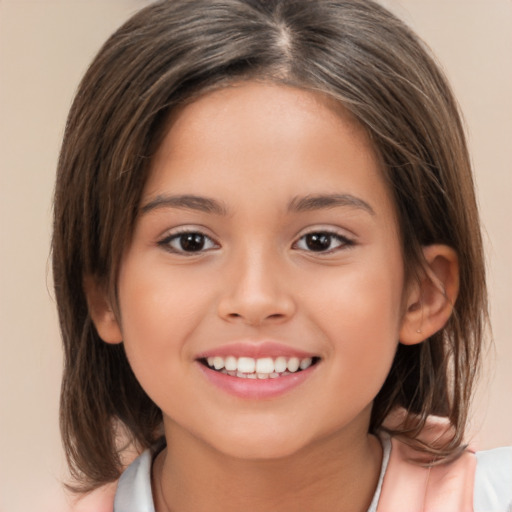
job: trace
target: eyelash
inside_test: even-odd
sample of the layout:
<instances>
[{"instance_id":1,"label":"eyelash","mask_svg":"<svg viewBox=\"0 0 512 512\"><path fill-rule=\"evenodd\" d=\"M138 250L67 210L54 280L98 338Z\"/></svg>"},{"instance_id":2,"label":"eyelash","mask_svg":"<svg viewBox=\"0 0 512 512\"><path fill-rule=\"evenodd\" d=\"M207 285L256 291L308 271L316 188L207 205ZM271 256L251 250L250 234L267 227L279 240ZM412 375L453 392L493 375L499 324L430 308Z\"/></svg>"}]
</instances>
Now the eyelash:
<instances>
[{"instance_id":1,"label":"eyelash","mask_svg":"<svg viewBox=\"0 0 512 512\"><path fill-rule=\"evenodd\" d=\"M158 245L170 252L183 255L190 256L210 251L214 249L219 248L219 244L206 234L198 230L187 229L170 234L159 241ZM327 230L310 231L302 236L292 245L292 248L307 252L322 254L331 254L340 250L354 246L355 242L351 239L338 233ZM325 244L326 238L329 246L326 250L320 246L318 250L312 249L311 246L307 247L308 243L314 243ZM188 250L184 247L183 243L200 244L199 248L192 250ZM172 243L177 241L181 247L173 247ZM331 247L334 241L339 242L335 247ZM305 243L306 247L300 247L301 242ZM185 236L189 236L189 240L185 242ZM204 245L210 245L205 248Z\"/></svg>"},{"instance_id":2,"label":"eyelash","mask_svg":"<svg viewBox=\"0 0 512 512\"><path fill-rule=\"evenodd\" d=\"M212 238L198 230L187 229L170 234L157 243L158 245L170 252L183 255L190 256L201 253L206 252L219 247L219 246ZM211 244L211 247L205 248L202 247L197 250L186 250L183 246L184 238L185 236L196 237L196 241L189 239L190 243L198 243L197 237L200 237L202 242ZM181 248L172 247L172 242L177 241L181 244Z\"/></svg>"}]
</instances>

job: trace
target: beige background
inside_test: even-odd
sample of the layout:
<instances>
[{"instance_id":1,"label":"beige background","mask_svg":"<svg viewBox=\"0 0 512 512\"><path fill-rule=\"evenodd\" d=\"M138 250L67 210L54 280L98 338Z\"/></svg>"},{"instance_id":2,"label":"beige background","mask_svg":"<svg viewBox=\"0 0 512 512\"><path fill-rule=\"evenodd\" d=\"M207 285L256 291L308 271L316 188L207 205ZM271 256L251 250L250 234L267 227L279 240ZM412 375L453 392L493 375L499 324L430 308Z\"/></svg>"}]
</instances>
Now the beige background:
<instances>
[{"instance_id":1,"label":"beige background","mask_svg":"<svg viewBox=\"0 0 512 512\"><path fill-rule=\"evenodd\" d=\"M0 375L0 512L66 510L59 482L65 470L58 430L58 397L61 366L61 352L49 270L49 244L51 229L51 199L56 161L66 116L77 83L100 44L130 14L147 2L139 0L0 0ZM475 411L472 429L482 448L512 443L512 371L512 273L511 268L512 240L510 227L512 208L512 0L383 0L427 40L447 72L465 112L488 248L492 317L496 346L495 354L488 359L488 366Z\"/></svg>"}]
</instances>

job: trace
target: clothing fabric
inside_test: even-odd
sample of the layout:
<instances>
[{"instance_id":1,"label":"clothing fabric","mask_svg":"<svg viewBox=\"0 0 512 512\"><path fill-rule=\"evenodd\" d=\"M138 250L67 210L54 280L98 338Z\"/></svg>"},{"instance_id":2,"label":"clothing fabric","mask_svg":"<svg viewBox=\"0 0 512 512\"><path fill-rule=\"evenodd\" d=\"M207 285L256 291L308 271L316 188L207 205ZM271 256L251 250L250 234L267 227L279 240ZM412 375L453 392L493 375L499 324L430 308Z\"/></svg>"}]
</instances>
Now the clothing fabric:
<instances>
[{"instance_id":1,"label":"clothing fabric","mask_svg":"<svg viewBox=\"0 0 512 512\"><path fill-rule=\"evenodd\" d=\"M114 501L114 512L155 512L151 486L151 477L152 455L150 451L146 450L125 470L120 478Z\"/></svg>"},{"instance_id":2,"label":"clothing fabric","mask_svg":"<svg viewBox=\"0 0 512 512\"><path fill-rule=\"evenodd\" d=\"M477 465L476 464L475 489L474 498L478 508L475 508L475 512L486 511L501 511L512 512L512 447L507 448L505 447L476 453Z\"/></svg>"},{"instance_id":3,"label":"clothing fabric","mask_svg":"<svg viewBox=\"0 0 512 512\"><path fill-rule=\"evenodd\" d=\"M425 467L411 462L409 457L414 456L414 450L399 440L383 435L381 439L383 447L383 461L378 485L368 512L512 512L512 447L502 448L474 453L468 449L456 460L447 464ZM151 489L151 474L152 456L149 451L144 451L124 472L119 481L114 503L114 512L155 512Z\"/></svg>"},{"instance_id":4,"label":"clothing fabric","mask_svg":"<svg viewBox=\"0 0 512 512\"><path fill-rule=\"evenodd\" d=\"M378 505L377 512L512 512L512 447L474 453L469 449L452 462L428 467L416 464L410 459L416 455L412 448L396 439L392 439L391 455Z\"/></svg>"}]
</instances>

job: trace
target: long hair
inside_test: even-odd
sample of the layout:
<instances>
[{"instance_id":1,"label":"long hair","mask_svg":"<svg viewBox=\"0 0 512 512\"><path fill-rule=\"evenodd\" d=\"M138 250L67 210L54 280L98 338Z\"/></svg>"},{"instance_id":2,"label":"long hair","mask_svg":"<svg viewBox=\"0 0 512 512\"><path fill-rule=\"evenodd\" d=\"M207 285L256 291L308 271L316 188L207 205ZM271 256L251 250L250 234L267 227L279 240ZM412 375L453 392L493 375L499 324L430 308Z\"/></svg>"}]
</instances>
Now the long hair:
<instances>
[{"instance_id":1,"label":"long hair","mask_svg":"<svg viewBox=\"0 0 512 512\"><path fill-rule=\"evenodd\" d=\"M406 412L403 422L391 431L440 460L458 454L461 446L487 318L486 290L480 228L468 153L458 107L446 80L423 44L402 22L372 0L177 0L156 2L133 16L106 41L82 80L69 115L58 166L54 208L53 269L65 358L61 398L61 429L70 467L84 491L118 478L122 467L117 437L120 425L140 449L153 446L162 433L162 414L139 385L129 366L122 344L108 345L99 338L89 315L83 284L85 276L95 276L116 303L116 282L121 258L131 238L144 185L172 111L203 93L239 80L262 79L324 93L341 103L366 130L381 161L397 209L406 276L411 280L423 263L421 247L435 243L448 244L459 254L460 290L452 316L443 329L418 346L399 345L390 373L374 402L370 430L376 433L391 410L401 406ZM431 413L449 418L454 433L438 445L423 444L416 438Z\"/></svg>"}]
</instances>

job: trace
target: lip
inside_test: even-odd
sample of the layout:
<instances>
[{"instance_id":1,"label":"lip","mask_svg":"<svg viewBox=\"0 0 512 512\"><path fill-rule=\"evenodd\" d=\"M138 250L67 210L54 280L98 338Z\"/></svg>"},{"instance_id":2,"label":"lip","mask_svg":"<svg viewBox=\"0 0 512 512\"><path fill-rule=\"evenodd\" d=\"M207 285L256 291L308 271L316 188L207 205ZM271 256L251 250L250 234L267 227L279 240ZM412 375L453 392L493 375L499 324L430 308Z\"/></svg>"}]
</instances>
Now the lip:
<instances>
[{"instance_id":1,"label":"lip","mask_svg":"<svg viewBox=\"0 0 512 512\"><path fill-rule=\"evenodd\" d=\"M314 373L318 364L313 365L304 370L300 371L276 378L262 379L254 379L234 377L209 368L197 360L196 363L202 373L208 380L212 384L223 391L239 398L256 400L271 399L287 393L303 383Z\"/></svg>"},{"instance_id":2,"label":"lip","mask_svg":"<svg viewBox=\"0 0 512 512\"><path fill-rule=\"evenodd\" d=\"M197 355L195 359L204 359L217 356L224 357L230 356L241 357L250 357L255 359L267 357L277 358L278 357L297 357L300 359L317 357L319 355L310 352L299 350L293 347L288 346L284 344L272 341L263 341L261 342L236 342L220 346L220 347L208 350Z\"/></svg>"},{"instance_id":3,"label":"lip","mask_svg":"<svg viewBox=\"0 0 512 512\"><path fill-rule=\"evenodd\" d=\"M270 340L262 341L249 341L229 343L200 353L196 357L196 362L201 372L209 382L221 390L239 398L257 400L274 398L289 392L307 380L315 371L318 364L314 364L306 369L275 378L263 379L252 379L235 377L213 370L200 361L214 356L226 357L230 356L239 357L248 357L256 359L269 357L273 358L282 357L290 358L295 357L300 359L311 358L318 358L318 354L298 349L288 345Z\"/></svg>"}]
</instances>

